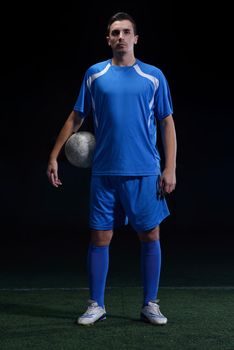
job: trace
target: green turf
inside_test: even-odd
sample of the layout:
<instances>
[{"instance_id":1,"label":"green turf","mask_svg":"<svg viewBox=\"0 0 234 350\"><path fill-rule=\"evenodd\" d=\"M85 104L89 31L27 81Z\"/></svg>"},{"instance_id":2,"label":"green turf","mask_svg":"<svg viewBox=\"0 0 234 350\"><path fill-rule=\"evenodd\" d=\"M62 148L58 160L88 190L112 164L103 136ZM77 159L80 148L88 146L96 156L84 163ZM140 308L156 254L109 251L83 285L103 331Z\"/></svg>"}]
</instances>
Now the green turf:
<instances>
[{"instance_id":1,"label":"green turf","mask_svg":"<svg viewBox=\"0 0 234 350\"><path fill-rule=\"evenodd\" d=\"M0 291L0 350L7 350L40 350L50 349L59 350L121 349L171 349L187 350L191 349L198 350L234 350L234 316L233 309L234 291L226 289L171 289L161 288L159 293L161 310L168 318L169 322L166 326L155 326L138 321L142 296L142 289L138 287L107 288L106 295L106 305L108 316L106 320L89 327L74 325L75 317L83 312L88 295L88 290L74 290L66 291L58 290L36 291Z\"/></svg>"},{"instance_id":2,"label":"green turf","mask_svg":"<svg viewBox=\"0 0 234 350\"><path fill-rule=\"evenodd\" d=\"M234 350L234 315L233 311L234 289L228 288L233 285L233 255L231 247L225 251L212 245L199 247L192 242L187 242L186 249L177 244L169 249L164 243L162 251L162 268L159 294L161 310L169 319L168 325L159 327L140 322L139 317L142 295L140 272L139 245L121 244L124 239L120 237L120 243L116 240L112 246L106 294L107 320L90 327L83 327L74 324L75 318L85 310L88 297L88 289L81 289L88 286L86 264L87 244L77 242L55 246L51 245L15 245L13 249L1 249L8 252L1 256L0 273L0 350L61 350L93 350L155 349L178 350ZM59 290L58 287L77 288L76 290ZM28 287L28 291L12 291ZM41 288L53 288L48 290L38 290ZM183 285L192 289L182 289Z\"/></svg>"}]
</instances>

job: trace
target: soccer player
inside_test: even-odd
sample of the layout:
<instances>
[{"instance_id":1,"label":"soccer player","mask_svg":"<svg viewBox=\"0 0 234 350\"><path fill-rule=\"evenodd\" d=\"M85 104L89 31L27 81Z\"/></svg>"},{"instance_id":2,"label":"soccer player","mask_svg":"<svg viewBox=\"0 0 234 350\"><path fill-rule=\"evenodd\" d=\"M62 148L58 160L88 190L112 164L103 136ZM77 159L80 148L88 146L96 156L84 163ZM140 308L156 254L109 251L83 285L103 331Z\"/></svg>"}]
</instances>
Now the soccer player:
<instances>
[{"instance_id":1,"label":"soccer player","mask_svg":"<svg viewBox=\"0 0 234 350\"><path fill-rule=\"evenodd\" d=\"M138 41L138 35L134 19L127 13L119 12L110 18L107 29L107 42L112 50L112 58L95 64L87 69L74 107L58 136L49 158L47 173L49 180L53 186L57 187L62 184L58 176L58 167L57 158L62 147L72 133L78 131L85 117L92 111L96 142L96 146L93 160L90 190L90 217L89 221L91 237L88 253L88 262L90 298L86 312L77 319L78 324L89 325L106 318L104 297L109 258L109 247L115 227L128 221L138 235L141 246L141 266L143 289L143 301L140 314L141 319L156 325L163 325L167 323L167 318L161 313L157 297L159 285L161 265L161 253L159 231L159 224L170 214L164 195L172 192L176 185L176 135L173 117L173 110L170 91L166 78L159 68L143 62L135 57L134 48ZM160 127L165 161L164 169L160 169L160 157L157 146L157 127Z\"/></svg>"}]
</instances>

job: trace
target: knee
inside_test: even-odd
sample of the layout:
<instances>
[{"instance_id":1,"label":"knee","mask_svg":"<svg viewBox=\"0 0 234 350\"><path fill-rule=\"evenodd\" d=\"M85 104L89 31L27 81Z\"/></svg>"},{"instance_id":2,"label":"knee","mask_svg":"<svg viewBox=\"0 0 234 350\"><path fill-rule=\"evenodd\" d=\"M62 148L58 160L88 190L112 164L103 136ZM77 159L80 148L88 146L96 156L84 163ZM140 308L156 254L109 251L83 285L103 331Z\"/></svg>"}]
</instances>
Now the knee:
<instances>
[{"instance_id":1,"label":"knee","mask_svg":"<svg viewBox=\"0 0 234 350\"><path fill-rule=\"evenodd\" d=\"M105 246L110 244L113 234L112 230L92 230L91 233L91 243L96 246Z\"/></svg>"},{"instance_id":2,"label":"knee","mask_svg":"<svg viewBox=\"0 0 234 350\"><path fill-rule=\"evenodd\" d=\"M154 228L153 229L138 233L138 234L140 241L147 242L149 242L159 240L160 236L160 233L159 226L158 226Z\"/></svg>"}]
</instances>

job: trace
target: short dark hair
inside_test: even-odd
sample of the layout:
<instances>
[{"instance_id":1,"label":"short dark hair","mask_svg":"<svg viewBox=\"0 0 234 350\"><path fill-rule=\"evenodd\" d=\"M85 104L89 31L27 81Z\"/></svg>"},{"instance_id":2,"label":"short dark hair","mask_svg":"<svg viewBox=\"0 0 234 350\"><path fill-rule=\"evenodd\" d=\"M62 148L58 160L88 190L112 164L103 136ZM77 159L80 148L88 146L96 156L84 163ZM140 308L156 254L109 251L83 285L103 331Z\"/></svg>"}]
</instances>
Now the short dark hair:
<instances>
[{"instance_id":1,"label":"short dark hair","mask_svg":"<svg viewBox=\"0 0 234 350\"><path fill-rule=\"evenodd\" d=\"M110 26L111 26L113 22L117 21L128 20L132 23L135 36L137 33L137 28L136 23L132 16L125 12L119 12L113 15L112 15L108 22L107 29L107 35L109 35L110 30Z\"/></svg>"}]
</instances>

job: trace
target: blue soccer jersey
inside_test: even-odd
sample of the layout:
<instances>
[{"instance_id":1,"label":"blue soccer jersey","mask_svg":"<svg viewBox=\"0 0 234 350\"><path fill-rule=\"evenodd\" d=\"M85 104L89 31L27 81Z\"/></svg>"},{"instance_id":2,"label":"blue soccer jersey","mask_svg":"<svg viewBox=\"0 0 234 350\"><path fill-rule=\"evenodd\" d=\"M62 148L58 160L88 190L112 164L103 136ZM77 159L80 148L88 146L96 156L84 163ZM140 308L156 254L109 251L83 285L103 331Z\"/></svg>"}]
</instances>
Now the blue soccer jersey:
<instances>
[{"instance_id":1,"label":"blue soccer jersey","mask_svg":"<svg viewBox=\"0 0 234 350\"><path fill-rule=\"evenodd\" d=\"M137 59L133 66L113 66L110 58L109 60L95 64L87 70L81 86L80 92L74 107L74 110L79 112L81 117L86 117L91 111L93 116L96 141L96 147L93 160L92 171L93 175L112 175L139 176L156 175L160 174L160 156L158 152L156 144L157 140L157 120L160 120L173 113L173 110L170 91L166 78L160 69L151 65L144 63Z\"/></svg>"}]
</instances>

